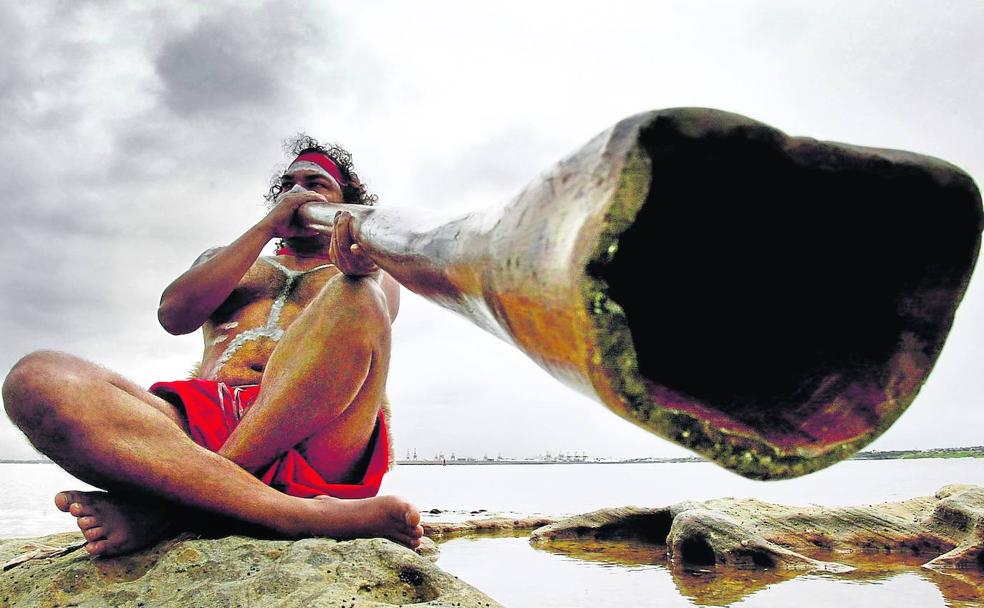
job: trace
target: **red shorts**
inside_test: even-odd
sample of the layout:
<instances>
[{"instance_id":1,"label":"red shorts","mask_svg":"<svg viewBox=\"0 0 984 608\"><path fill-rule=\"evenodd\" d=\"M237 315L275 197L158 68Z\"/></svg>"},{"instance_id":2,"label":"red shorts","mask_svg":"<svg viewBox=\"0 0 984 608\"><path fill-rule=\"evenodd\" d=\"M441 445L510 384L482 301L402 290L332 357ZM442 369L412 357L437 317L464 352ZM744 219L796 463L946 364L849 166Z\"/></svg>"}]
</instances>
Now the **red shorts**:
<instances>
[{"instance_id":1,"label":"red shorts","mask_svg":"<svg viewBox=\"0 0 984 608\"><path fill-rule=\"evenodd\" d=\"M187 419L191 438L198 444L214 452L219 450L258 396L261 385L229 386L220 382L197 379L153 383L149 391L183 408ZM278 458L270 465L256 474L263 482L289 495L306 498L321 495L328 495L340 498L364 498L376 496L389 465L389 441L383 413L381 410L369 446L371 456L361 482L356 484L327 483L309 464L303 455L294 448Z\"/></svg>"}]
</instances>

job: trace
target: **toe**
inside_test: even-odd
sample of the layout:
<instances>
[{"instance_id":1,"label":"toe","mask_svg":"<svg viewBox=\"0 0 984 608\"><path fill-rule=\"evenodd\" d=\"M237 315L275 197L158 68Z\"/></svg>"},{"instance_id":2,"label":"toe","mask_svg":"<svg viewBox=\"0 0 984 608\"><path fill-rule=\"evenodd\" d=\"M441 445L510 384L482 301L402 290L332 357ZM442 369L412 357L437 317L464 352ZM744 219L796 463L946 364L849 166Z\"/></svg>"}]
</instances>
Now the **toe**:
<instances>
[{"instance_id":1,"label":"toe","mask_svg":"<svg viewBox=\"0 0 984 608\"><path fill-rule=\"evenodd\" d=\"M83 535L87 541L95 541L104 538L106 534L105 528L100 526L84 529Z\"/></svg>"},{"instance_id":2,"label":"toe","mask_svg":"<svg viewBox=\"0 0 984 608\"><path fill-rule=\"evenodd\" d=\"M410 536L413 538L421 538L424 534L424 530L422 526L418 524L411 532Z\"/></svg>"},{"instance_id":3,"label":"toe","mask_svg":"<svg viewBox=\"0 0 984 608\"><path fill-rule=\"evenodd\" d=\"M54 500L57 508L61 511L68 512L71 504L79 501L79 496L77 492L67 491L56 493Z\"/></svg>"},{"instance_id":4,"label":"toe","mask_svg":"<svg viewBox=\"0 0 984 608\"><path fill-rule=\"evenodd\" d=\"M72 502L69 507L68 512L72 515L78 517L88 516L92 514L86 504L79 502Z\"/></svg>"},{"instance_id":5,"label":"toe","mask_svg":"<svg viewBox=\"0 0 984 608\"><path fill-rule=\"evenodd\" d=\"M126 535L122 534L118 531L114 531L111 533L107 534L105 539L103 540L104 546L101 553L105 557L114 557L129 552L135 548L130 541L132 541Z\"/></svg>"},{"instance_id":6,"label":"toe","mask_svg":"<svg viewBox=\"0 0 984 608\"><path fill-rule=\"evenodd\" d=\"M421 542L420 538L403 533L394 533L389 538L394 541L415 550L420 546Z\"/></svg>"},{"instance_id":7,"label":"toe","mask_svg":"<svg viewBox=\"0 0 984 608\"><path fill-rule=\"evenodd\" d=\"M93 516L83 516L77 518L77 524L80 529L84 531L85 530L97 526L99 523L97 518Z\"/></svg>"},{"instance_id":8,"label":"toe","mask_svg":"<svg viewBox=\"0 0 984 608\"><path fill-rule=\"evenodd\" d=\"M91 555L101 555L105 551L106 545L106 540L99 540L95 542L88 542L85 546L86 551Z\"/></svg>"}]
</instances>

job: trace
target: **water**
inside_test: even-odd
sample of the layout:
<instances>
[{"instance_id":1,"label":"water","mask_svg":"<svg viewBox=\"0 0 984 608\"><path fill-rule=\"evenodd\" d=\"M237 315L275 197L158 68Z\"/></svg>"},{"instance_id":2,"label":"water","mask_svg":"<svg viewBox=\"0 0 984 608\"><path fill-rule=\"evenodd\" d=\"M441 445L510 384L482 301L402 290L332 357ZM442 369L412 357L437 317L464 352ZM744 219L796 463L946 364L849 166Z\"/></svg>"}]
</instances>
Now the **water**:
<instances>
[{"instance_id":1,"label":"water","mask_svg":"<svg viewBox=\"0 0 984 608\"><path fill-rule=\"evenodd\" d=\"M724 606L871 607L914 608L941 606L982 607L984 579L967 572L953 576L932 572L894 557L887 561L858 564L858 573L844 575L703 571L687 572L667 567L665 559L648 548L619 546L595 547L589 552L532 549L524 535L452 539L442 544L438 565L510 607L649 606ZM444 520L472 517L471 512L484 509L487 514L574 514L612 506L665 506L684 499L702 500L726 496L747 497L791 505L821 504L828 505L869 504L930 495L947 483L984 484L984 459L923 459L888 461L849 461L800 479L778 482L756 482L740 478L708 463L645 464L401 466L387 476L381 492L404 495L424 510L442 511L426 518ZM51 499L58 490L89 488L51 464L0 464L0 537L35 536L74 529L74 520L54 509Z\"/></svg>"},{"instance_id":2,"label":"water","mask_svg":"<svg viewBox=\"0 0 984 608\"><path fill-rule=\"evenodd\" d=\"M567 555L533 549L524 538L459 538L442 544L438 565L462 578L510 608L566 608L575 607L636 608L644 606L667 608L702 606L827 608L831 606L877 608L978 607L984 605L980 590L984 577L967 580L926 570L913 563L858 563L859 571L846 575L713 569L691 571L669 568L659 556L644 562L636 552L636 563L615 556L611 562L604 559L620 548L611 542L608 551ZM489 567L492 558L496 567Z\"/></svg>"},{"instance_id":3,"label":"water","mask_svg":"<svg viewBox=\"0 0 984 608\"><path fill-rule=\"evenodd\" d=\"M847 461L810 475L792 480L768 482L753 481L737 476L709 463L644 464L402 466L386 477L381 492L407 496L423 509L438 508L458 511L481 508L491 511L551 514L575 514L613 506L665 506L685 499L702 500L723 497L752 497L771 502L794 505L820 504L832 506L878 503L934 494L942 486L949 483L971 483L984 486L984 459L915 459L911 460Z\"/></svg>"}]
</instances>

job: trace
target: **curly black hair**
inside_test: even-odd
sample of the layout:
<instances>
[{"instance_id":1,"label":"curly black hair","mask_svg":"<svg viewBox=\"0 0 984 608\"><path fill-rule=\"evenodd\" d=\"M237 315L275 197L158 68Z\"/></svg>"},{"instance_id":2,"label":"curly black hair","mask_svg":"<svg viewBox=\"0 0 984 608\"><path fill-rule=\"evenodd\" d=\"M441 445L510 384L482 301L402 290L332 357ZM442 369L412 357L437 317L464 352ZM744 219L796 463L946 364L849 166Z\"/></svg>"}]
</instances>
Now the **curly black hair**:
<instances>
[{"instance_id":1,"label":"curly black hair","mask_svg":"<svg viewBox=\"0 0 984 608\"><path fill-rule=\"evenodd\" d=\"M353 169L352 154L337 144L323 145L314 138L304 133L298 133L294 137L286 139L283 144L284 153L289 156L288 163L301 154L309 152L316 152L324 155L333 160L338 167L346 183L341 185L344 203L372 206L376 204L378 197L374 194L370 194L367 189ZM269 204L273 204L277 197L282 191L281 178L288 165L284 165L277 173L272 176L271 183L268 193L264 197Z\"/></svg>"}]
</instances>

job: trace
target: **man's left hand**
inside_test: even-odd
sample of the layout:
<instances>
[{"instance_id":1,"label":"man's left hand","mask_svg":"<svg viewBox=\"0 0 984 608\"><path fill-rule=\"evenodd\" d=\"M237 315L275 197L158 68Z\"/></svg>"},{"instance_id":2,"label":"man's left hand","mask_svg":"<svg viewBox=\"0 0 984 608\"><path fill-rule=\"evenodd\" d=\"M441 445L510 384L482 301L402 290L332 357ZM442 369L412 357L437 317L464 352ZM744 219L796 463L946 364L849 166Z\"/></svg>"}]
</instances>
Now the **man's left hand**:
<instances>
[{"instance_id":1,"label":"man's left hand","mask_svg":"<svg viewBox=\"0 0 984 608\"><path fill-rule=\"evenodd\" d=\"M334 218L331 241L329 248L329 258L343 274L354 277L366 276L374 273L380 269L355 240L353 233L353 225L354 217L350 212L340 211Z\"/></svg>"}]
</instances>

